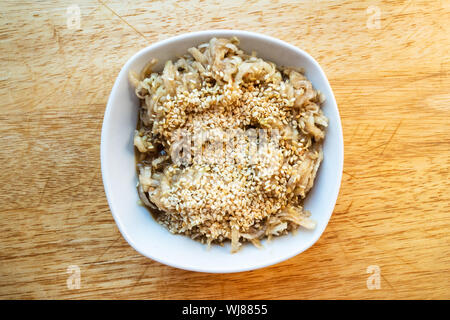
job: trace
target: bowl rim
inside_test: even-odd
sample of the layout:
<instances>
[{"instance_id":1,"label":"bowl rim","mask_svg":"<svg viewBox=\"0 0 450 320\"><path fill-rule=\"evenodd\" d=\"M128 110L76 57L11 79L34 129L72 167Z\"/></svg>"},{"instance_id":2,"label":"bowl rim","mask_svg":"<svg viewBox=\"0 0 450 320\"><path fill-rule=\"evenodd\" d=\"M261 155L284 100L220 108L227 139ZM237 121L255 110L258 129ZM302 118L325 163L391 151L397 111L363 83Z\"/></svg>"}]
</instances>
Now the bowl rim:
<instances>
[{"instance_id":1,"label":"bowl rim","mask_svg":"<svg viewBox=\"0 0 450 320\"><path fill-rule=\"evenodd\" d=\"M336 100L330 84L326 75L317 61L309 54L303 50L282 40L270 36L255 32L232 29L213 29L207 30L185 33L171 37L154 43L140 50L129 58L123 66L116 78L107 102L102 124L101 137L100 156L102 179L106 196L110 211L121 234L132 248L139 253L144 256L160 263L183 270L208 273L233 273L254 270L270 266L285 261L294 257L307 250L319 240L326 228L332 216L339 194L342 181L344 158L344 148L343 133L340 115ZM111 195L110 188L111 181L106 171L106 139L112 107L111 107L115 93L118 89L120 81L126 71L135 60L151 51L177 41L208 35L212 37L225 36L223 37L235 36L239 37L243 35L261 40L269 41L280 47L286 47L296 52L300 55L311 61L320 72L320 77L324 79L331 92L331 96L326 99L332 99L332 104L337 114L337 120L335 124L340 141L339 152L341 156L337 164L338 174L336 193L332 195L329 199L331 210L326 217L326 222L313 239L304 247L259 263L254 264L248 267L240 267L236 268L232 267L213 269L192 267L170 261L166 261L164 257L151 255L147 252L142 252L128 234L118 215L114 209L114 200Z\"/></svg>"}]
</instances>

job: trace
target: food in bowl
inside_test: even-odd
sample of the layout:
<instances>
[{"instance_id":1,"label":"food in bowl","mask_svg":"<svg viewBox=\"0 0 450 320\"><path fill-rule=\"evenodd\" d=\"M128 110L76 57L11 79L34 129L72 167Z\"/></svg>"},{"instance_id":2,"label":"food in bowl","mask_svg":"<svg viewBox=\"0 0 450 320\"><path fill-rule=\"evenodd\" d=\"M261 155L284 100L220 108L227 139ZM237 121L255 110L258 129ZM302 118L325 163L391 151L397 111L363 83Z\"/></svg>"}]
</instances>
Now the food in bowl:
<instances>
[{"instance_id":1,"label":"food in bowl","mask_svg":"<svg viewBox=\"0 0 450 320\"><path fill-rule=\"evenodd\" d=\"M328 122L320 107L326 98L313 87L301 70L279 66L257 57L256 53L248 54L239 49L239 39L212 38L209 42L192 48L175 62L167 61L162 72L153 72L156 60L150 61L140 74L130 73L130 79L140 100L138 125L134 137L138 175L138 193L143 205L149 208L158 222L167 227L170 232L185 235L210 245L231 241L232 252L237 251L246 240L260 247L260 240L289 233L301 227L313 230L315 223L309 211L304 209L303 202L313 186L316 174L323 158L322 145Z\"/></svg>"}]
</instances>

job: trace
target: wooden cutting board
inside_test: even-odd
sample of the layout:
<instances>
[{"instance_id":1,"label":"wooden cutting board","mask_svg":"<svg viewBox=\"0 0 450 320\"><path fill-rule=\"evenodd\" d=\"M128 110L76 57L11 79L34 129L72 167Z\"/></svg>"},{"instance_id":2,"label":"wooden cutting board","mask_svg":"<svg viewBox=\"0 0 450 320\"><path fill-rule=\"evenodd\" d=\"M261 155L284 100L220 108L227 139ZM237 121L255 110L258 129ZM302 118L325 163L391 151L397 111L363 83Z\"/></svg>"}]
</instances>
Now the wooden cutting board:
<instances>
[{"instance_id":1,"label":"wooden cutting board","mask_svg":"<svg viewBox=\"0 0 450 320\"><path fill-rule=\"evenodd\" d=\"M145 5L136 5L131 2L78 0L56 4L15 2L0 3L0 213L0 298L11 298L236 299L324 299L450 298L450 39L450 1L444 1L205 1L154 1ZM123 64L137 51L156 41L186 32L218 28L232 28L259 32L282 39L305 50L318 60L329 78L341 113L345 142L345 166L341 190L333 216L322 238L309 250L283 263L256 271L234 274L203 274L174 269L145 258L133 250L122 237L111 216L103 190L99 159L100 133L106 102L114 80Z\"/></svg>"}]
</instances>

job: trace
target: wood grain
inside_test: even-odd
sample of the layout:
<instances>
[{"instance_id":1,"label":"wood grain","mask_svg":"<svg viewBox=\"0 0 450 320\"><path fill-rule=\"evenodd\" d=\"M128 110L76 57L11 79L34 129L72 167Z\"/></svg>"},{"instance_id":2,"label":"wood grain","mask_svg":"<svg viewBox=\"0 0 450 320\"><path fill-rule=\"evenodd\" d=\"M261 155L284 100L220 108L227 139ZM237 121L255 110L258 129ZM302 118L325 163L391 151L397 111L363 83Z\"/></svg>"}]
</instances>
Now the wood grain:
<instances>
[{"instance_id":1,"label":"wood grain","mask_svg":"<svg viewBox=\"0 0 450 320\"><path fill-rule=\"evenodd\" d=\"M73 0L59 3L2 1L0 5L0 213L0 298L41 299L71 298L174 299L359 299L450 298L450 28L450 1L444 1L210 1L153 1L145 4L117 1ZM283 263L256 271L234 274L201 274L174 269L142 257L129 246L120 234L109 211L102 186L99 157L100 131L106 102L114 80L125 61L138 50L156 41L186 32L213 28L233 28L259 32L285 40L307 51L319 61L329 78L341 112L345 141L345 168L340 194L333 216L322 238L309 250ZM367 266L378 265L381 271L381 289L369 290L366 284ZM67 28L67 8L75 3L81 10L80 30ZM67 283L69 265L78 265L81 272L81 289L68 290ZM373 12L371 6L380 12L379 28L372 26Z\"/></svg>"}]
</instances>

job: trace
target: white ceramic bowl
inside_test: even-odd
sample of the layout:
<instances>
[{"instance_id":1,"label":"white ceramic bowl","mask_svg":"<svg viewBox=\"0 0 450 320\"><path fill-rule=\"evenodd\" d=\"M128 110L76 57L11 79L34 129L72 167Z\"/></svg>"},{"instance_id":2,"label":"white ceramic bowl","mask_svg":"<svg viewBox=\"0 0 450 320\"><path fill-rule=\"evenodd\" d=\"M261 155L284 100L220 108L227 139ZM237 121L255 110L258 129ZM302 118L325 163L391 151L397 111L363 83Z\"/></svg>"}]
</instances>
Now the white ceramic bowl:
<instances>
[{"instance_id":1,"label":"white ceramic bowl","mask_svg":"<svg viewBox=\"0 0 450 320\"><path fill-rule=\"evenodd\" d=\"M105 191L112 214L123 236L134 249L143 255L164 264L183 269L202 272L224 273L245 271L265 267L288 259L306 250L316 242L324 231L333 211L339 190L343 168L343 137L339 113L333 93L326 76L317 62L305 52L283 41L263 35L245 31L227 30L211 30L180 35L154 44L138 52L128 60L117 77L108 101L103 124L101 140L101 166ZM213 37L231 37L236 35L241 41L240 47L247 52L256 51L258 56L281 65L305 68L307 76L315 88L323 92L326 98L323 109L329 120L329 126L324 143L324 160L320 167L314 186L305 203L306 209L310 210L313 218L317 223L317 227L311 231L300 229L298 233L275 238L269 242L263 241L264 249L258 249L251 244L247 244L238 252L231 255L229 243L223 247L213 246L208 251L207 246L181 235L174 235L156 222L146 208L138 205L137 180L133 144L133 133L136 126L138 106L138 100L128 79L129 70L138 71L151 59L156 57L159 62L155 69L161 70L165 61L175 58L186 53L188 48L210 40Z\"/></svg>"}]
</instances>

